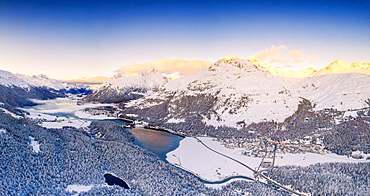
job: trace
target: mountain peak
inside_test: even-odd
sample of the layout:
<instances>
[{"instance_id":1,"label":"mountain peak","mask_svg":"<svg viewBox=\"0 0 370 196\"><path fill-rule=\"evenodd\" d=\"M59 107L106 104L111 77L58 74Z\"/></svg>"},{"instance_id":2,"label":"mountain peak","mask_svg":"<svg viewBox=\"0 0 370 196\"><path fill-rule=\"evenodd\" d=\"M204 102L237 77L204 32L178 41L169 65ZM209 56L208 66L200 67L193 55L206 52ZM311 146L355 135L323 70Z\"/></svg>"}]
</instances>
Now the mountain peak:
<instances>
[{"instance_id":1,"label":"mountain peak","mask_svg":"<svg viewBox=\"0 0 370 196\"><path fill-rule=\"evenodd\" d=\"M227 59L225 60L230 59L239 59L239 57L237 56L227 56L222 59Z\"/></svg>"},{"instance_id":2,"label":"mountain peak","mask_svg":"<svg viewBox=\"0 0 370 196\"><path fill-rule=\"evenodd\" d=\"M266 68L260 65L252 63L250 60L246 59L240 59L236 57L234 58L224 58L219 60L210 67L209 70L210 71L216 70L218 68L228 66L236 67L243 70L247 72L255 72L259 71L264 72L269 72Z\"/></svg>"},{"instance_id":3,"label":"mountain peak","mask_svg":"<svg viewBox=\"0 0 370 196\"><path fill-rule=\"evenodd\" d=\"M29 84L33 86L40 87L45 87L52 88L58 90L63 89L68 85L58 80L49 78L49 77L44 74L42 74L30 76L23 74L16 74L17 77L25 81Z\"/></svg>"},{"instance_id":4,"label":"mountain peak","mask_svg":"<svg viewBox=\"0 0 370 196\"><path fill-rule=\"evenodd\" d=\"M0 70L0 85L2 85L10 87L15 86L23 88L28 88L30 87L28 83L22 79L18 77L12 73L8 71Z\"/></svg>"},{"instance_id":5,"label":"mountain peak","mask_svg":"<svg viewBox=\"0 0 370 196\"><path fill-rule=\"evenodd\" d=\"M351 65L351 63L338 59L335 61L333 61L330 65L325 68L327 70L332 70L337 69L350 67Z\"/></svg>"},{"instance_id":6,"label":"mountain peak","mask_svg":"<svg viewBox=\"0 0 370 196\"><path fill-rule=\"evenodd\" d=\"M142 72L139 74L143 76L150 75L162 74L155 69L151 69L151 70L144 72Z\"/></svg>"},{"instance_id":7,"label":"mountain peak","mask_svg":"<svg viewBox=\"0 0 370 196\"><path fill-rule=\"evenodd\" d=\"M358 62L354 63L350 63L339 59L335 61L334 61L329 65L328 66L321 69L315 74L316 76L321 75L336 74L351 73L355 73L366 74L370 75L370 63L360 63Z\"/></svg>"},{"instance_id":8,"label":"mountain peak","mask_svg":"<svg viewBox=\"0 0 370 196\"><path fill-rule=\"evenodd\" d=\"M50 78L46 75L44 74L40 74L36 76L32 76L35 78L45 79L49 79Z\"/></svg>"},{"instance_id":9,"label":"mountain peak","mask_svg":"<svg viewBox=\"0 0 370 196\"><path fill-rule=\"evenodd\" d=\"M92 94L87 97L86 96L86 100L93 101L98 101L108 103L120 102L138 98L143 96L147 93L154 91L169 81L161 73L154 69L148 71L139 73L125 73L117 74L109 80L104 83Z\"/></svg>"}]
</instances>

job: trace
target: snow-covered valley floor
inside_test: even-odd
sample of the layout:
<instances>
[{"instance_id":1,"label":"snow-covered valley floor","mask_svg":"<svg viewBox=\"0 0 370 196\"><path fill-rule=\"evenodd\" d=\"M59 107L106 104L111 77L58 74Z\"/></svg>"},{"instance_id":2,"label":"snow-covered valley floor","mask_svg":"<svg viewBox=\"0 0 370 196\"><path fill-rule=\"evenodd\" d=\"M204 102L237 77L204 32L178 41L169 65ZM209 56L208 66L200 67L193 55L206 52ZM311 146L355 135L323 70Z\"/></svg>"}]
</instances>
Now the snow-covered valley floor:
<instances>
[{"instance_id":1,"label":"snow-covered valley floor","mask_svg":"<svg viewBox=\"0 0 370 196\"><path fill-rule=\"evenodd\" d=\"M253 172L240 164L226 157L220 155L208 149L194 138L190 137L187 137L181 141L179 147L173 151L167 153L167 161L173 164L192 172L203 179L210 181L218 181L231 176L241 175L253 178ZM328 162L370 162L370 160L360 160L334 154L324 154L306 153L304 154L276 153L276 166L294 165L298 166L307 166L312 164ZM261 158L253 157L242 155L243 148L235 148L233 149L227 148L213 138L207 137L198 137L204 144L216 151L240 161L256 170L261 162Z\"/></svg>"},{"instance_id":2,"label":"snow-covered valley floor","mask_svg":"<svg viewBox=\"0 0 370 196\"><path fill-rule=\"evenodd\" d=\"M167 161L172 164L189 171L208 181L219 181L231 176L245 176L253 178L253 172L244 166L226 157L220 155L206 148L202 143L198 142L196 138L191 137L187 137L180 141L179 147L173 151L167 153ZM46 103L43 105L39 105L25 110L31 114L27 116L34 119L40 119L40 125L49 128L61 128L64 126L85 127L90 125L92 119L108 119L114 117L108 117L104 115L93 115L82 110L89 108L101 106L107 106L107 104L91 104L77 105L77 101L65 98L55 100L41 101L38 103ZM370 160L347 158L349 157L332 154L322 154L308 153L302 154L280 153L276 153L275 166L295 165L306 166L317 163L332 162L370 162ZM227 148L221 143L210 137L198 137L205 145L218 152L235 159L245 164L254 169L258 168L261 162L261 158L246 156L242 154L244 148ZM30 142L35 152L38 152L38 143L30 138ZM60 116L56 117L56 114L64 114L72 114L77 118ZM222 184L208 186L221 186Z\"/></svg>"}]
</instances>

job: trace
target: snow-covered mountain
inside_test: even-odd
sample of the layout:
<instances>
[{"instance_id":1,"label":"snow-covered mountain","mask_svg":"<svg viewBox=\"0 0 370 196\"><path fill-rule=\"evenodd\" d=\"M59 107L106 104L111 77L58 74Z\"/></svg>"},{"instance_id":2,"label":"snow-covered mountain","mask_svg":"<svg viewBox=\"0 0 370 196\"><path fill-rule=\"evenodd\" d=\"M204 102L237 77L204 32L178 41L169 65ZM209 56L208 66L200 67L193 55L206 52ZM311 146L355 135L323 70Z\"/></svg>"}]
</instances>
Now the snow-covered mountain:
<instances>
[{"instance_id":1,"label":"snow-covered mountain","mask_svg":"<svg viewBox=\"0 0 370 196\"><path fill-rule=\"evenodd\" d=\"M321 110L327 108L331 108L343 111L350 109L362 108L366 106L365 100L370 99L370 75L355 73L345 73L343 74L331 74L314 76L303 80L298 84L295 89L298 95L307 99L311 101L311 103L315 105L314 110Z\"/></svg>"},{"instance_id":2,"label":"snow-covered mountain","mask_svg":"<svg viewBox=\"0 0 370 196\"><path fill-rule=\"evenodd\" d=\"M125 107L136 107L142 109L162 104L165 104L166 112L164 120L168 122L179 122L196 117L201 118L203 122L209 125L220 126L224 125L231 126L236 126L237 122L243 121L248 124L252 122L267 120L275 120L279 121L283 120L297 109L297 106L300 99L289 90L297 79L279 77L272 74L265 68L261 66L253 64L249 60L235 59L221 59L206 70L202 70L168 83L161 88L156 92L136 101L129 102Z\"/></svg>"},{"instance_id":3,"label":"snow-covered mountain","mask_svg":"<svg viewBox=\"0 0 370 196\"><path fill-rule=\"evenodd\" d=\"M320 75L307 78L291 78L281 77L271 73L266 67L254 64L248 60L236 59L221 59L206 70L202 70L170 82L166 84L157 91L142 98L125 104L125 112L135 113L141 116L148 116L148 119L160 121L164 123L191 122L200 121L207 125L236 127L241 125L267 121L281 122L295 112L302 98L308 100L315 106L314 110L320 110L326 108L331 108L343 110L366 107L366 100L370 98L370 75L353 73Z\"/></svg>"},{"instance_id":4,"label":"snow-covered mountain","mask_svg":"<svg viewBox=\"0 0 370 196\"><path fill-rule=\"evenodd\" d=\"M57 97L62 96L59 92L52 92L47 89L43 87L33 85L11 73L11 72L0 70L0 102L3 107L22 106L35 104L29 99L48 99Z\"/></svg>"},{"instance_id":5,"label":"snow-covered mountain","mask_svg":"<svg viewBox=\"0 0 370 196\"><path fill-rule=\"evenodd\" d=\"M56 90L60 90L65 88L68 85L58 80L48 78L47 76L42 74L38 75L30 76L22 74L16 74L17 77L22 79L32 86L40 87L44 87L51 88Z\"/></svg>"},{"instance_id":6,"label":"snow-covered mountain","mask_svg":"<svg viewBox=\"0 0 370 196\"><path fill-rule=\"evenodd\" d=\"M26 89L30 88L30 87L29 83L13 74L10 72L2 70L0 70L0 85L2 85L8 87L18 87Z\"/></svg>"},{"instance_id":7,"label":"snow-covered mountain","mask_svg":"<svg viewBox=\"0 0 370 196\"><path fill-rule=\"evenodd\" d=\"M83 94L87 95L92 93L92 90L87 86L80 84L71 83L63 82L59 80L49 78L45 75L42 74L38 75L30 76L22 74L15 74L18 78L22 79L27 82L30 86L42 88L46 88L52 91L63 93L78 94Z\"/></svg>"},{"instance_id":8,"label":"snow-covered mountain","mask_svg":"<svg viewBox=\"0 0 370 196\"><path fill-rule=\"evenodd\" d=\"M361 63L359 62L351 63L338 59L326 67L323 68L317 71L318 72L314 74L315 76L333 74L352 73L358 73L370 75L370 63Z\"/></svg>"},{"instance_id":9,"label":"snow-covered mountain","mask_svg":"<svg viewBox=\"0 0 370 196\"><path fill-rule=\"evenodd\" d=\"M108 103L116 102L120 102L129 100L136 99L156 90L158 88L164 84L168 82L168 81L162 74L155 70L151 70L146 72L143 72L137 75L123 74L118 74L109 80L104 83L92 94L86 97L86 100L91 101L96 101Z\"/></svg>"},{"instance_id":10,"label":"snow-covered mountain","mask_svg":"<svg viewBox=\"0 0 370 196\"><path fill-rule=\"evenodd\" d=\"M253 64L260 65L264 67L269 70L270 73L284 77L295 78L306 78L314 76L325 75L335 74L352 73L357 73L370 75L370 63L363 63L359 62L351 63L338 59L339 60L334 61L330 64L329 65L318 70L316 70L310 67L303 70L289 70L277 69L277 68L266 63L261 62L260 60L252 56L252 57L248 58Z\"/></svg>"}]
</instances>

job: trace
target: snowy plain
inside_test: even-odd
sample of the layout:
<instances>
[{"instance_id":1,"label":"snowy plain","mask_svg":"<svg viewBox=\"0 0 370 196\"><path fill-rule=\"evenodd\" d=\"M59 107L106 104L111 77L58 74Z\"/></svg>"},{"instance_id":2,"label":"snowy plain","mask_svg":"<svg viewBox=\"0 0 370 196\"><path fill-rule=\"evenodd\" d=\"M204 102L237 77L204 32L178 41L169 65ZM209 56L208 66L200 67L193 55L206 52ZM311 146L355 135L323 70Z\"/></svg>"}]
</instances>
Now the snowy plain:
<instances>
[{"instance_id":1,"label":"snowy plain","mask_svg":"<svg viewBox=\"0 0 370 196\"><path fill-rule=\"evenodd\" d=\"M167 153L167 161L179 167L189 171L201 178L210 181L219 181L231 176L241 175L253 178L253 172L240 164L216 153L208 149L194 138L190 137L187 137L180 141L179 147L173 151ZM313 153L297 154L290 154L276 153L276 166L284 166L289 165L302 166L306 166L318 163L335 162L370 162L370 160L358 159L351 158L334 154L317 154ZM209 137L196 137L199 139L206 145L216 151L240 161L256 170L261 162L261 158L253 157L242 155L243 149L241 148L235 148L233 149L227 148L213 138ZM221 185L211 185L209 186L216 187Z\"/></svg>"}]
</instances>

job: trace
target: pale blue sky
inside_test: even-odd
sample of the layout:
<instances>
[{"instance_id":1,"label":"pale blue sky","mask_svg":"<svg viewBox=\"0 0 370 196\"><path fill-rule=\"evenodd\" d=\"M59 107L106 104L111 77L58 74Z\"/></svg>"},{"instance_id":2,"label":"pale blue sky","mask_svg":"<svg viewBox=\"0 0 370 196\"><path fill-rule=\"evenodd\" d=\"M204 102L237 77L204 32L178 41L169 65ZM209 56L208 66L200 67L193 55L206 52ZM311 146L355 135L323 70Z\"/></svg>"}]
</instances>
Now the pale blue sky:
<instances>
[{"instance_id":1,"label":"pale blue sky","mask_svg":"<svg viewBox=\"0 0 370 196\"><path fill-rule=\"evenodd\" d=\"M122 66L167 58L197 59L215 61L227 55L236 55L242 58L247 58L259 51L275 46L284 45L288 47L287 51L294 49L305 55L315 54L321 57L317 62L311 64L305 63L293 65L295 69L302 69L309 66L316 68L322 67L337 59L353 62L370 62L370 1L294 1L290 0L276 1L225 1L191 1L168 0L164 1L97 1L91 0L81 1L63 0L65 1L39 0L22 1L14 0L0 0L0 69L32 75L43 73L52 78L63 79L98 76L111 76Z\"/></svg>"}]
</instances>

